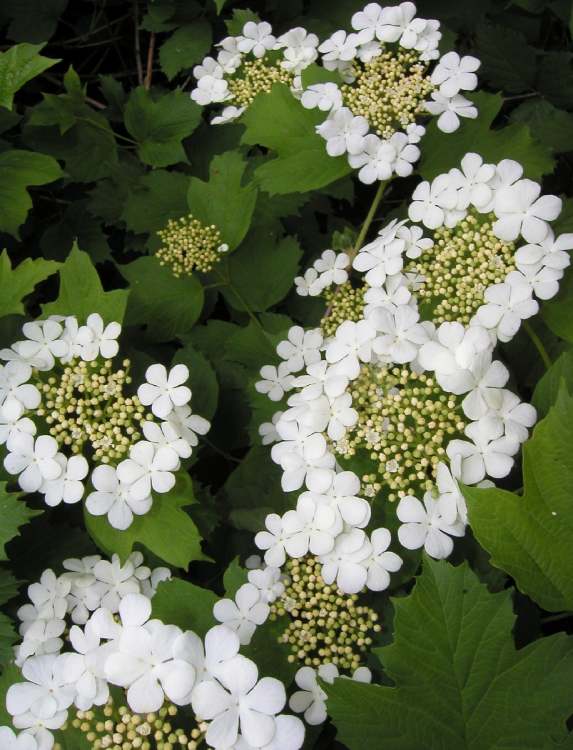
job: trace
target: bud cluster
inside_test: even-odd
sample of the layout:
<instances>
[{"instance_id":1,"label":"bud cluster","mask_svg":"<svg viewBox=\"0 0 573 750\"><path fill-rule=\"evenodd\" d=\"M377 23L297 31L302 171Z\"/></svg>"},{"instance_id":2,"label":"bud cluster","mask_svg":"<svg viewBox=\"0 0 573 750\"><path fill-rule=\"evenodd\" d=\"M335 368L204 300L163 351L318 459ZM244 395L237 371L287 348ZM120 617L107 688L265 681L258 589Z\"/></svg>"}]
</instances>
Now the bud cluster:
<instances>
[{"instance_id":1,"label":"bud cluster","mask_svg":"<svg viewBox=\"0 0 573 750\"><path fill-rule=\"evenodd\" d=\"M179 712L175 705L167 703L157 712L144 715L134 713L125 705L117 707L111 697L102 709L84 711L78 710L71 724L85 735L93 750L196 750L201 746L207 728L206 724L200 724L190 731L185 731L181 728L174 728L173 724Z\"/></svg>"},{"instance_id":2,"label":"bud cluster","mask_svg":"<svg viewBox=\"0 0 573 750\"><path fill-rule=\"evenodd\" d=\"M51 373L46 382L39 380L36 384L41 393L42 400L36 412L48 424L49 432L61 446L66 446L74 453L82 453L86 442L92 448L94 459L106 463L124 458L131 445L141 438L140 425L145 416L145 410L136 396L124 396L123 389L132 382L129 373L130 361L123 360L122 369L114 372L112 360L100 360L88 361L73 359L64 368L60 377Z\"/></svg>"},{"instance_id":3,"label":"bud cluster","mask_svg":"<svg viewBox=\"0 0 573 750\"><path fill-rule=\"evenodd\" d=\"M389 139L397 130L403 130L410 124L416 121L417 116L426 113L424 103L434 88L427 71L428 65L420 60L418 52L400 49L396 51L385 50L368 62L354 61L353 72L355 79L352 83L342 86L343 103L356 115L360 115L366 118L375 132L382 138Z\"/></svg>"},{"instance_id":4,"label":"bud cluster","mask_svg":"<svg viewBox=\"0 0 573 750\"><path fill-rule=\"evenodd\" d=\"M448 321L458 321L466 325L484 302L484 292L491 285L504 282L508 274L515 269L514 255L515 243L502 241L495 236L491 227L496 217L492 214L480 214L472 207L466 217L453 228L441 227L434 231L434 245L406 266L405 271L418 273L424 279L417 293L422 306L428 305L432 312L431 316L436 324Z\"/></svg>"},{"instance_id":5,"label":"bud cluster","mask_svg":"<svg viewBox=\"0 0 573 750\"><path fill-rule=\"evenodd\" d=\"M283 594L271 607L271 620L288 614L291 619L285 631L279 638L279 643L287 643L293 652L288 658L289 662L299 662L307 666L318 667L323 664L332 663L342 669L353 671L359 666L365 653L372 644L372 633L380 632L381 628L377 621L379 616L367 606L358 605L358 594L348 595L343 593L334 585L327 585L320 574L321 566L316 557L308 556L301 559L289 559L284 568L290 579Z\"/></svg>"},{"instance_id":6,"label":"bud cluster","mask_svg":"<svg viewBox=\"0 0 573 750\"><path fill-rule=\"evenodd\" d=\"M174 276L191 275L193 271L208 272L220 261L222 255L229 247L222 243L221 234L215 225L205 225L190 214L175 220L170 218L165 228L157 232L164 245L155 253L161 265L166 265L170 267Z\"/></svg>"},{"instance_id":7,"label":"bud cluster","mask_svg":"<svg viewBox=\"0 0 573 750\"><path fill-rule=\"evenodd\" d=\"M228 84L229 90L233 96L234 103L240 107L248 107L259 93L269 93L275 83L283 83L290 86L294 78L293 74L286 70L277 62L273 64L263 58L250 61L244 61L238 71L240 75L229 79Z\"/></svg>"},{"instance_id":8,"label":"bud cluster","mask_svg":"<svg viewBox=\"0 0 573 750\"><path fill-rule=\"evenodd\" d=\"M359 450L366 450L377 466L377 472L361 477L368 489L367 495L374 496L386 485L390 490L389 497L391 501L408 494L418 497L434 486L434 473L437 463L444 458L448 442L462 433L467 421L461 408L461 401L454 395L443 391L431 374L414 372L407 365L388 367L381 365L366 365L351 386L352 404L359 414L357 424L347 434L344 439L333 444L334 452L349 458Z\"/></svg>"},{"instance_id":9,"label":"bud cluster","mask_svg":"<svg viewBox=\"0 0 573 750\"><path fill-rule=\"evenodd\" d=\"M339 325L348 320L357 322L364 317L364 297L366 290L365 286L354 288L349 280L339 286L330 286L323 291L322 295L327 304L327 310L321 321L320 326L324 337L334 336Z\"/></svg>"}]
</instances>

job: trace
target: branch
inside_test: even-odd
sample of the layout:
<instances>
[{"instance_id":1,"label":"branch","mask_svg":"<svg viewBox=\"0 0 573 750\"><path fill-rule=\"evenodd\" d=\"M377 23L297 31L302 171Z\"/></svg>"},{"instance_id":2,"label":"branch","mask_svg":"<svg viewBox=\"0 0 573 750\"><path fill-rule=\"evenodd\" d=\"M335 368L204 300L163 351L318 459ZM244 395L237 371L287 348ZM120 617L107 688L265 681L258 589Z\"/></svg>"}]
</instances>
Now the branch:
<instances>
[{"instance_id":1,"label":"branch","mask_svg":"<svg viewBox=\"0 0 573 750\"><path fill-rule=\"evenodd\" d=\"M155 45L155 33L151 32L150 36L147 59L146 74L144 84L145 89L149 90L151 86L153 70L153 60Z\"/></svg>"},{"instance_id":2,"label":"branch","mask_svg":"<svg viewBox=\"0 0 573 750\"><path fill-rule=\"evenodd\" d=\"M133 0L134 14L134 37L135 55L137 70L138 84L143 85L143 68L141 58L140 36L139 31L139 23L138 0Z\"/></svg>"}]
</instances>

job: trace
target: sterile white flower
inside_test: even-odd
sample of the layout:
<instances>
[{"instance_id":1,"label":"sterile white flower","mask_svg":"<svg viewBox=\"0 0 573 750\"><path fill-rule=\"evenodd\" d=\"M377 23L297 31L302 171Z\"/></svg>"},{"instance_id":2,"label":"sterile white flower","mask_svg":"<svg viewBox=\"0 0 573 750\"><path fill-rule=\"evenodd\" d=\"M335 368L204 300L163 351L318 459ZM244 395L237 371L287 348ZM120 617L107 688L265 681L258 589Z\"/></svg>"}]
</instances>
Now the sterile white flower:
<instances>
[{"instance_id":1,"label":"sterile white flower","mask_svg":"<svg viewBox=\"0 0 573 750\"><path fill-rule=\"evenodd\" d=\"M361 247L353 262L353 268L365 274L365 282L372 287L381 287L385 282L388 276L393 276L403 269L403 254L405 247L405 240L395 237L389 240L384 235Z\"/></svg>"},{"instance_id":2,"label":"sterile white flower","mask_svg":"<svg viewBox=\"0 0 573 750\"><path fill-rule=\"evenodd\" d=\"M84 629L74 625L69 631L69 640L77 655L83 659L83 672L76 683L76 695L73 703L81 710L88 710L94 705L100 706L105 704L109 696L109 688L105 676L104 668L105 657L112 652L114 645L102 646L100 638L95 632L92 625L88 623ZM77 658L73 667L76 671Z\"/></svg>"},{"instance_id":3,"label":"sterile white flower","mask_svg":"<svg viewBox=\"0 0 573 750\"><path fill-rule=\"evenodd\" d=\"M151 443L147 441L140 441L130 448L129 458L120 462L116 470L120 483L128 486L129 493L137 500L143 500L149 497L152 489L159 493L169 492L175 484L175 475L171 472L178 468L178 459L170 453L157 448Z\"/></svg>"},{"instance_id":4,"label":"sterile white flower","mask_svg":"<svg viewBox=\"0 0 573 750\"><path fill-rule=\"evenodd\" d=\"M204 435L210 430L210 424L208 420L198 415L192 413L191 407L187 404L180 406L175 406L167 417L167 421L174 429L179 436L183 439L192 447L198 446L198 440L197 435Z\"/></svg>"},{"instance_id":5,"label":"sterile white flower","mask_svg":"<svg viewBox=\"0 0 573 750\"><path fill-rule=\"evenodd\" d=\"M242 645L248 645L257 627L265 622L269 615L270 610L267 602L262 600L259 589L251 583L244 583L236 592L234 601L230 599L221 599L214 604L213 615L217 620L236 632Z\"/></svg>"},{"instance_id":6,"label":"sterile white flower","mask_svg":"<svg viewBox=\"0 0 573 750\"><path fill-rule=\"evenodd\" d=\"M265 551L264 559L267 565L280 568L286 561L285 545L289 536L283 525L283 519L277 514L273 513L267 515L265 521L266 530L260 531L255 535L254 542L258 548Z\"/></svg>"},{"instance_id":7,"label":"sterile white flower","mask_svg":"<svg viewBox=\"0 0 573 750\"><path fill-rule=\"evenodd\" d=\"M371 546L365 534L361 529L354 528L341 534L336 538L334 549L326 555L321 556L319 560L323 565L321 573L324 580L329 586L336 580L337 586L345 593L349 594L358 593L366 584L367 572L364 562L370 556Z\"/></svg>"},{"instance_id":8,"label":"sterile white flower","mask_svg":"<svg viewBox=\"0 0 573 750\"><path fill-rule=\"evenodd\" d=\"M295 73L299 73L316 59L318 55L317 49L319 42L318 37L314 34L309 32L302 27L297 27L290 30L278 38L275 49L280 49L284 48L284 58L281 62L281 66L285 69Z\"/></svg>"},{"instance_id":9,"label":"sterile white flower","mask_svg":"<svg viewBox=\"0 0 573 750\"><path fill-rule=\"evenodd\" d=\"M505 282L489 286L484 293L485 304L479 308L472 322L494 331L498 339L503 342L509 342L519 329L522 321L536 314L539 308L537 301L533 299L531 287L519 272L515 272L509 276Z\"/></svg>"},{"instance_id":10,"label":"sterile white flower","mask_svg":"<svg viewBox=\"0 0 573 750\"><path fill-rule=\"evenodd\" d=\"M81 455L73 455L69 459L59 453L54 457L61 468L61 474L55 479L43 481L40 490L44 495L45 503L50 506L55 506L61 503L72 504L80 501L84 492L84 486L83 481L88 474L89 468L87 460Z\"/></svg>"},{"instance_id":11,"label":"sterile white flower","mask_svg":"<svg viewBox=\"0 0 573 750\"><path fill-rule=\"evenodd\" d=\"M283 527L288 536L285 542L285 548L290 558L302 558L309 552L314 555L322 555L332 550L335 538L342 529L342 521L333 508L323 504L317 504L314 500L311 493L304 493L298 498L296 510L287 511L283 517Z\"/></svg>"},{"instance_id":12,"label":"sterile white flower","mask_svg":"<svg viewBox=\"0 0 573 750\"><path fill-rule=\"evenodd\" d=\"M41 396L37 387L27 382L32 376L32 367L24 362L10 361L5 365L0 365L0 405L2 412L8 416L13 415L21 416L22 408L29 409L37 408L41 400Z\"/></svg>"},{"instance_id":13,"label":"sterile white flower","mask_svg":"<svg viewBox=\"0 0 573 750\"><path fill-rule=\"evenodd\" d=\"M4 466L10 474L18 474L18 483L25 492L37 492L45 480L53 480L58 478L62 472L62 468L56 459L58 451L58 444L52 436L42 435L35 439L30 433L19 433L10 437L7 444L9 452L4 460Z\"/></svg>"},{"instance_id":14,"label":"sterile white flower","mask_svg":"<svg viewBox=\"0 0 573 750\"><path fill-rule=\"evenodd\" d=\"M51 319L24 323L22 330L27 340L17 342L17 354L32 366L44 371L51 369L54 365L56 357L64 357L69 349L66 343L62 338L63 329L60 323Z\"/></svg>"},{"instance_id":15,"label":"sterile white flower","mask_svg":"<svg viewBox=\"0 0 573 750\"><path fill-rule=\"evenodd\" d=\"M333 284L339 285L345 283L348 279L348 274L347 269L349 265L349 256L345 253L336 253L332 250L328 249L314 262L313 266L319 274L318 282L325 288Z\"/></svg>"},{"instance_id":16,"label":"sterile white flower","mask_svg":"<svg viewBox=\"0 0 573 750\"><path fill-rule=\"evenodd\" d=\"M464 117L472 119L477 118L478 112L476 107L467 99L459 94L451 98L445 97L437 91L431 93L432 101L425 102L426 109L430 114L439 115L437 122L437 126L442 132L451 133L458 129L460 125L460 117Z\"/></svg>"},{"instance_id":17,"label":"sterile white flower","mask_svg":"<svg viewBox=\"0 0 573 750\"><path fill-rule=\"evenodd\" d=\"M142 428L145 439L156 446L158 451L167 452L172 463L176 463L180 459L190 458L192 451L190 444L180 436L176 428L168 421L160 424L150 421L144 421Z\"/></svg>"},{"instance_id":18,"label":"sterile white flower","mask_svg":"<svg viewBox=\"0 0 573 750\"><path fill-rule=\"evenodd\" d=\"M41 749L37 742L36 738L27 732L23 732L18 735L15 734L12 729L6 726L2 726L0 729L0 745L3 750L41 750Z\"/></svg>"},{"instance_id":19,"label":"sterile white flower","mask_svg":"<svg viewBox=\"0 0 573 750\"><path fill-rule=\"evenodd\" d=\"M289 701L290 708L297 713L304 713L304 718L307 724L313 726L325 723L327 716L326 704L327 696L318 683L317 676L331 685L339 675L337 666L333 664L321 664L317 671L310 666L300 667L295 676L295 681L300 690L293 693Z\"/></svg>"},{"instance_id":20,"label":"sterile white flower","mask_svg":"<svg viewBox=\"0 0 573 750\"><path fill-rule=\"evenodd\" d=\"M198 80L197 85L191 92L191 98L199 105L204 106L216 102L223 102L227 100L231 97L227 80L211 75L205 75Z\"/></svg>"},{"instance_id":21,"label":"sterile white flower","mask_svg":"<svg viewBox=\"0 0 573 750\"><path fill-rule=\"evenodd\" d=\"M429 229L435 229L443 225L445 220L445 211L455 209L457 202L457 191L450 175L441 174L430 183L425 180L416 187L412 195L412 201L409 207L409 216L412 221L421 222Z\"/></svg>"},{"instance_id":22,"label":"sterile white flower","mask_svg":"<svg viewBox=\"0 0 573 750\"><path fill-rule=\"evenodd\" d=\"M338 327L334 339L329 342L326 348L326 361L331 364L338 363L337 371L352 379L358 376L360 368L360 362L370 362L372 355L372 345L376 332L371 322L364 320L357 322L345 321Z\"/></svg>"},{"instance_id":23,"label":"sterile white flower","mask_svg":"<svg viewBox=\"0 0 573 750\"><path fill-rule=\"evenodd\" d=\"M467 153L461 160L460 169L456 168L450 170L450 174L454 179L458 192L457 209L466 210L470 204L481 210L490 203L493 195L491 183L495 175L495 165L484 163L482 157L475 153Z\"/></svg>"},{"instance_id":24,"label":"sterile white flower","mask_svg":"<svg viewBox=\"0 0 573 750\"><path fill-rule=\"evenodd\" d=\"M117 339L121 333L121 325L116 322L111 322L105 326L101 316L97 313L93 313L88 316L86 325L79 328L76 340L81 348L81 358L87 361L93 361L100 355L106 359L111 359L119 352L119 346Z\"/></svg>"},{"instance_id":25,"label":"sterile white flower","mask_svg":"<svg viewBox=\"0 0 573 750\"><path fill-rule=\"evenodd\" d=\"M354 154L360 154L365 146L365 138L369 129L368 121L363 116L355 116L347 107L340 107L332 112L330 116L317 128L317 132L326 140L327 153L333 157L339 156L345 153Z\"/></svg>"},{"instance_id":26,"label":"sterile white flower","mask_svg":"<svg viewBox=\"0 0 573 750\"><path fill-rule=\"evenodd\" d=\"M301 98L301 102L304 107L308 109L312 109L317 108L322 111L337 110L342 106L342 95L338 86L334 83L330 82L313 84L304 90Z\"/></svg>"},{"instance_id":27,"label":"sterile white flower","mask_svg":"<svg viewBox=\"0 0 573 750\"><path fill-rule=\"evenodd\" d=\"M466 484L475 484L484 479L486 475L496 478L502 478L510 472L514 462L513 457L519 449L519 444L517 440L504 434L502 424L492 416L487 416L466 426L465 433L470 441L454 439L447 445L447 453L450 459L454 460L456 456L461 456L460 480Z\"/></svg>"},{"instance_id":28,"label":"sterile white flower","mask_svg":"<svg viewBox=\"0 0 573 750\"><path fill-rule=\"evenodd\" d=\"M288 330L287 339L279 343L276 350L281 359L285 360L289 370L292 373L300 371L306 366L320 361L320 349L323 339L320 329L313 329L306 331L300 326L293 326Z\"/></svg>"},{"instance_id":29,"label":"sterile white flower","mask_svg":"<svg viewBox=\"0 0 573 750\"><path fill-rule=\"evenodd\" d=\"M327 63L345 62L349 62L355 57L358 43L359 42L358 35L352 33L348 34L343 30L339 30L334 33L330 37L320 44L318 48L322 54L326 69L334 69L334 66Z\"/></svg>"},{"instance_id":30,"label":"sterile white flower","mask_svg":"<svg viewBox=\"0 0 573 750\"><path fill-rule=\"evenodd\" d=\"M116 529L124 530L131 525L134 515L143 515L149 511L152 505L152 498L150 494L142 497L136 497L130 491L130 485L124 483L120 480L116 468L109 466L99 466L94 469L91 479L96 491L90 493L86 499L86 508L94 516L107 515L109 523Z\"/></svg>"},{"instance_id":31,"label":"sterile white flower","mask_svg":"<svg viewBox=\"0 0 573 750\"><path fill-rule=\"evenodd\" d=\"M373 311L369 319L375 326L379 334L373 344L373 349L383 361L388 361L402 364L413 361L417 356L420 346L426 342L428 338L427 332L419 322L419 313L413 308L407 305L398 307L393 311L381 309Z\"/></svg>"},{"instance_id":32,"label":"sterile white flower","mask_svg":"<svg viewBox=\"0 0 573 750\"><path fill-rule=\"evenodd\" d=\"M186 365L176 364L169 373L162 364L154 364L147 368L145 375L147 382L138 388L137 395L142 404L150 406L153 413L160 418L166 418L175 406L180 407L187 404L191 397L191 390L184 383L188 380L189 371Z\"/></svg>"},{"instance_id":33,"label":"sterile white flower","mask_svg":"<svg viewBox=\"0 0 573 750\"><path fill-rule=\"evenodd\" d=\"M442 559L448 557L453 549L453 541L451 537L461 537L464 533L464 525L460 522L449 523L441 516L439 504L433 497L431 492L426 492L422 502L411 495L407 495L400 500L396 512L398 518L402 523L398 530L398 537L401 544L408 549L418 549L423 546L427 554L436 559Z\"/></svg>"},{"instance_id":34,"label":"sterile white flower","mask_svg":"<svg viewBox=\"0 0 573 750\"><path fill-rule=\"evenodd\" d=\"M540 196L541 187L538 183L528 179L522 179L509 186L500 188L495 192L494 213L498 218L493 227L494 233L501 239L507 241L516 240L520 234L529 243L538 243L543 241L549 233L549 226L547 222L557 219L562 207L562 200L555 195L546 195Z\"/></svg>"},{"instance_id":35,"label":"sterile white flower","mask_svg":"<svg viewBox=\"0 0 573 750\"><path fill-rule=\"evenodd\" d=\"M260 435L262 445L268 445L280 440L280 436L276 429L276 425L284 413L281 411L277 411L273 416L271 422L261 423L258 429L259 437Z\"/></svg>"},{"instance_id":36,"label":"sterile white flower","mask_svg":"<svg viewBox=\"0 0 573 750\"><path fill-rule=\"evenodd\" d=\"M442 57L434 69L431 75L432 82L439 87L439 91L442 95L450 98L458 94L460 90L474 90L477 86L478 80L475 71L477 71L481 64L478 59L472 56L465 56L460 58L459 54L454 51L450 51Z\"/></svg>"},{"instance_id":37,"label":"sterile white flower","mask_svg":"<svg viewBox=\"0 0 573 750\"><path fill-rule=\"evenodd\" d=\"M272 27L268 22L264 22L257 23L249 20L244 26L242 31L242 35L238 37L237 46L238 50L243 53L247 53L251 52L256 58L260 58L264 57L266 53L274 48L276 40L272 33Z\"/></svg>"},{"instance_id":38,"label":"sterile white flower","mask_svg":"<svg viewBox=\"0 0 573 750\"><path fill-rule=\"evenodd\" d=\"M270 365L266 365L261 368L260 373L263 380L255 382L255 388L259 393L266 394L271 401L280 401L286 392L291 389L294 378L287 362L281 362L278 367Z\"/></svg>"},{"instance_id":39,"label":"sterile white flower","mask_svg":"<svg viewBox=\"0 0 573 750\"><path fill-rule=\"evenodd\" d=\"M385 528L378 528L372 532L370 538L371 552L370 556L365 559L363 563L366 568L367 572L366 584L369 589L375 591L382 591L388 588L390 584L390 573L399 571L403 562L401 558L395 553L388 550L391 542L391 535L389 530Z\"/></svg>"},{"instance_id":40,"label":"sterile white flower","mask_svg":"<svg viewBox=\"0 0 573 750\"><path fill-rule=\"evenodd\" d=\"M396 150L389 141L383 140L373 133L369 133L364 139L363 150L355 154L349 154L348 159L350 166L359 170L358 175L359 180L365 184L371 184L377 181L386 180L390 178L396 158Z\"/></svg>"}]
</instances>

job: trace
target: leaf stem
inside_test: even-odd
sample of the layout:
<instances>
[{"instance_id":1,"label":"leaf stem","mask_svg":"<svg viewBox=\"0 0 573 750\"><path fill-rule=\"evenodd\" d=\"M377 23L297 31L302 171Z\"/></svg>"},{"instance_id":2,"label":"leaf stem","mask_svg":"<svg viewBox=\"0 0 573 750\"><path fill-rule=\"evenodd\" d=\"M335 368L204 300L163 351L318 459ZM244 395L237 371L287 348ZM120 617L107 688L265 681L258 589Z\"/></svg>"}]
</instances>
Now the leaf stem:
<instances>
[{"instance_id":1,"label":"leaf stem","mask_svg":"<svg viewBox=\"0 0 573 750\"><path fill-rule=\"evenodd\" d=\"M133 0L134 20L134 38L135 56L137 71L138 84L142 86L144 77L143 72L143 67L141 57L140 37L139 28L139 13L138 0Z\"/></svg>"},{"instance_id":2,"label":"leaf stem","mask_svg":"<svg viewBox=\"0 0 573 750\"><path fill-rule=\"evenodd\" d=\"M151 87L153 71L153 56L154 54L156 37L154 32L151 32L150 36L147 59L146 72L144 84L144 88L148 91Z\"/></svg>"},{"instance_id":3,"label":"leaf stem","mask_svg":"<svg viewBox=\"0 0 573 750\"><path fill-rule=\"evenodd\" d=\"M524 321L523 324L524 328L532 342L535 346L547 370L552 366L552 361L543 343L538 335L529 323L528 321Z\"/></svg>"}]
</instances>

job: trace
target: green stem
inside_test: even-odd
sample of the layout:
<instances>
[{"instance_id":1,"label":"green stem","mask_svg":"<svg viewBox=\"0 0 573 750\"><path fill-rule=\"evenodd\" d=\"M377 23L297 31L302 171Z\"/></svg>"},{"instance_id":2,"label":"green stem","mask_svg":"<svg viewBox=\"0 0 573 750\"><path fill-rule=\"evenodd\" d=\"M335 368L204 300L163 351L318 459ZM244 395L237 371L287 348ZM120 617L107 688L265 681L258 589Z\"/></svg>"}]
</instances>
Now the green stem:
<instances>
[{"instance_id":1,"label":"green stem","mask_svg":"<svg viewBox=\"0 0 573 750\"><path fill-rule=\"evenodd\" d=\"M389 181L388 180L380 182L377 190L367 215L362 225L356 241L352 250L349 254L350 262L355 258L361 248L383 196Z\"/></svg>"},{"instance_id":2,"label":"green stem","mask_svg":"<svg viewBox=\"0 0 573 750\"><path fill-rule=\"evenodd\" d=\"M523 323L525 330L538 351L547 371L552 365L552 361L543 343L538 335L532 327L526 320Z\"/></svg>"}]
</instances>

